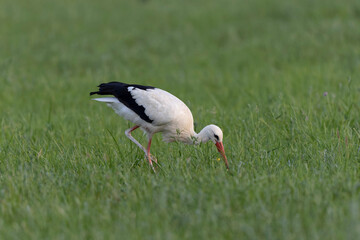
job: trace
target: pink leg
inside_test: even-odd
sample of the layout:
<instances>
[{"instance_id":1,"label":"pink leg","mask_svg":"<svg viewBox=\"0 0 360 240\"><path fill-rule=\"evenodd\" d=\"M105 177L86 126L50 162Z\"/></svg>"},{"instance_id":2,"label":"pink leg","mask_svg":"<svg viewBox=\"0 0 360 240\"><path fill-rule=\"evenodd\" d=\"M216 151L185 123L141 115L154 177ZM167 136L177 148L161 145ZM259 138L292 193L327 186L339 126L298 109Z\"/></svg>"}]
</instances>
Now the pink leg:
<instances>
[{"instance_id":1,"label":"pink leg","mask_svg":"<svg viewBox=\"0 0 360 240\"><path fill-rule=\"evenodd\" d=\"M128 133L131 134L131 132L137 129L138 128L140 127L137 125L133 127L128 130Z\"/></svg>"},{"instance_id":2,"label":"pink leg","mask_svg":"<svg viewBox=\"0 0 360 240\"><path fill-rule=\"evenodd\" d=\"M150 148L152 140L152 136L151 138L150 136L147 149L147 155L148 159L152 160L150 161L155 161L157 164L157 159L155 157L150 154Z\"/></svg>"},{"instance_id":3,"label":"pink leg","mask_svg":"<svg viewBox=\"0 0 360 240\"><path fill-rule=\"evenodd\" d=\"M137 129L138 128L140 127L136 125L136 126L133 127L125 131L126 136L133 142L142 150L143 150L145 154L147 154L146 150L136 139L132 137L131 132Z\"/></svg>"},{"instance_id":4,"label":"pink leg","mask_svg":"<svg viewBox=\"0 0 360 240\"><path fill-rule=\"evenodd\" d=\"M141 149L143 150L145 154L149 161L149 163L155 173L155 170L152 163L150 151L151 141L152 137L149 138L149 141L147 150L134 138L132 137L131 132L135 130L140 127L137 125L125 131L126 136L132 141ZM157 161L154 157L155 161L156 163Z\"/></svg>"},{"instance_id":5,"label":"pink leg","mask_svg":"<svg viewBox=\"0 0 360 240\"><path fill-rule=\"evenodd\" d=\"M151 158L150 150L152 138L151 136L149 139L147 150L147 157L150 165L155 173L156 173L156 172L153 166Z\"/></svg>"}]
</instances>

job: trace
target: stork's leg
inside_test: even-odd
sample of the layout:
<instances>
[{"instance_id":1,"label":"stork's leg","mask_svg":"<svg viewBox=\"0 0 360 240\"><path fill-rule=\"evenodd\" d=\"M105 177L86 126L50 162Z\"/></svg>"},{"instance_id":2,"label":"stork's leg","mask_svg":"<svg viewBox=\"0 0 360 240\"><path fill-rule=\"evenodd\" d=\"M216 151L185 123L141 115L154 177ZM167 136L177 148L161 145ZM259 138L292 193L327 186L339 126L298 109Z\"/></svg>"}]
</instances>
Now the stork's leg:
<instances>
[{"instance_id":1,"label":"stork's leg","mask_svg":"<svg viewBox=\"0 0 360 240\"><path fill-rule=\"evenodd\" d=\"M133 142L141 149L143 150L145 154L149 161L149 163L155 173L155 170L152 163L151 158L150 150L151 142L152 137L149 138L149 142L147 151L133 136L132 138L131 132L135 130L140 127L137 125L125 131L126 136Z\"/></svg>"},{"instance_id":2,"label":"stork's leg","mask_svg":"<svg viewBox=\"0 0 360 240\"><path fill-rule=\"evenodd\" d=\"M152 137L149 137L148 145L147 150L147 155L146 153L149 163L151 166L154 172L155 172L155 170L152 163L152 159L150 158L152 158L150 153L150 149L151 145Z\"/></svg>"},{"instance_id":3,"label":"stork's leg","mask_svg":"<svg viewBox=\"0 0 360 240\"><path fill-rule=\"evenodd\" d=\"M157 165L157 159L151 154L150 153L150 145L151 147L152 136L150 137L149 138L147 150L147 153L146 154L150 162L151 159L151 161L155 161Z\"/></svg>"},{"instance_id":4,"label":"stork's leg","mask_svg":"<svg viewBox=\"0 0 360 240\"><path fill-rule=\"evenodd\" d=\"M147 154L147 152L145 148L133 137L132 138L131 132L137 129L138 128L140 127L136 125L137 126L135 126L131 128L126 130L125 133L128 138L137 145L140 149L144 151L145 154Z\"/></svg>"}]
</instances>

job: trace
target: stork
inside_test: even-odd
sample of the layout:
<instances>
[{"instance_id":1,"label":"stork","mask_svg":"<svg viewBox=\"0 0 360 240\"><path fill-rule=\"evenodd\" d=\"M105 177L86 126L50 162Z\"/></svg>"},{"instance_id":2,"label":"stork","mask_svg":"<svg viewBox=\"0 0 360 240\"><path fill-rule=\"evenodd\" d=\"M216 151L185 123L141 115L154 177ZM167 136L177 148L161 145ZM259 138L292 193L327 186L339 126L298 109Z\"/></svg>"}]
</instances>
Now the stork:
<instances>
[{"instance_id":1,"label":"stork","mask_svg":"<svg viewBox=\"0 0 360 240\"><path fill-rule=\"evenodd\" d=\"M152 161L158 162L150 153L151 142L154 134L159 132L162 133L163 139L166 142L178 141L187 144L196 144L212 141L221 155L225 163L227 170L229 170L228 162L225 153L224 147L222 142L223 138L223 131L217 126L212 124L205 127L197 134L194 130L192 114L188 107L179 99L168 92L161 89L150 86L146 86L134 84L129 84L118 82L111 82L107 83L103 83L99 85L99 91L91 92L90 95L96 94L101 95L111 95L114 97L94 98L93 100L106 103L110 107L119 115L136 125L125 131L126 136L140 148L145 154L151 167L155 171ZM148 138L148 144L146 149L130 134L138 128L142 129L146 134Z\"/></svg>"}]
</instances>

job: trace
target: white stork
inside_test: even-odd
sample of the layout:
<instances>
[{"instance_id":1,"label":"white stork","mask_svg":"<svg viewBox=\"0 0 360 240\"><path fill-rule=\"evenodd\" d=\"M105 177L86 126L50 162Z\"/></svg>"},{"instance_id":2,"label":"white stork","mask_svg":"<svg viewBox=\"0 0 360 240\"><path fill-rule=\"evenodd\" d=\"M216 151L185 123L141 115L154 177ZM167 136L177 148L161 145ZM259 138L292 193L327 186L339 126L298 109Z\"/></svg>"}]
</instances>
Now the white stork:
<instances>
[{"instance_id":1,"label":"white stork","mask_svg":"<svg viewBox=\"0 0 360 240\"><path fill-rule=\"evenodd\" d=\"M155 87L132 84L128 84L119 82L104 83L99 85L99 91L90 93L90 95L96 94L103 95L111 95L115 97L95 98L94 100L107 103L116 113L125 119L135 124L135 126L125 131L126 136L144 151L150 165L155 172L152 161L158 162L155 157L154 159L150 153L151 140L154 134L160 132L162 133L164 142L180 141L189 144L195 144L204 143L211 140L216 146L222 156L227 168L229 168L222 141L223 139L223 131L217 126L212 124L205 127L198 133L194 131L192 114L188 107L179 99L168 92ZM147 150L134 138L131 136L131 132L140 127L147 134L148 140Z\"/></svg>"}]
</instances>

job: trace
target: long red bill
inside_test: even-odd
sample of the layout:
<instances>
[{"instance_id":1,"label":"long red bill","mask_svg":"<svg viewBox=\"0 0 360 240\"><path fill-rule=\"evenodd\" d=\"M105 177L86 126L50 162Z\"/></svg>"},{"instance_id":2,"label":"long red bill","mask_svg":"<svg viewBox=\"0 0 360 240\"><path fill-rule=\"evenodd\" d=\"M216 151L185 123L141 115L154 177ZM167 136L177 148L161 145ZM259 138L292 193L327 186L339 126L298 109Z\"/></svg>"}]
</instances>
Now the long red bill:
<instances>
[{"instance_id":1,"label":"long red bill","mask_svg":"<svg viewBox=\"0 0 360 240\"><path fill-rule=\"evenodd\" d=\"M229 171L229 164L228 166L227 156L226 158L224 147L222 142L216 142L216 144L215 144L219 152L222 156L226 166Z\"/></svg>"}]
</instances>

